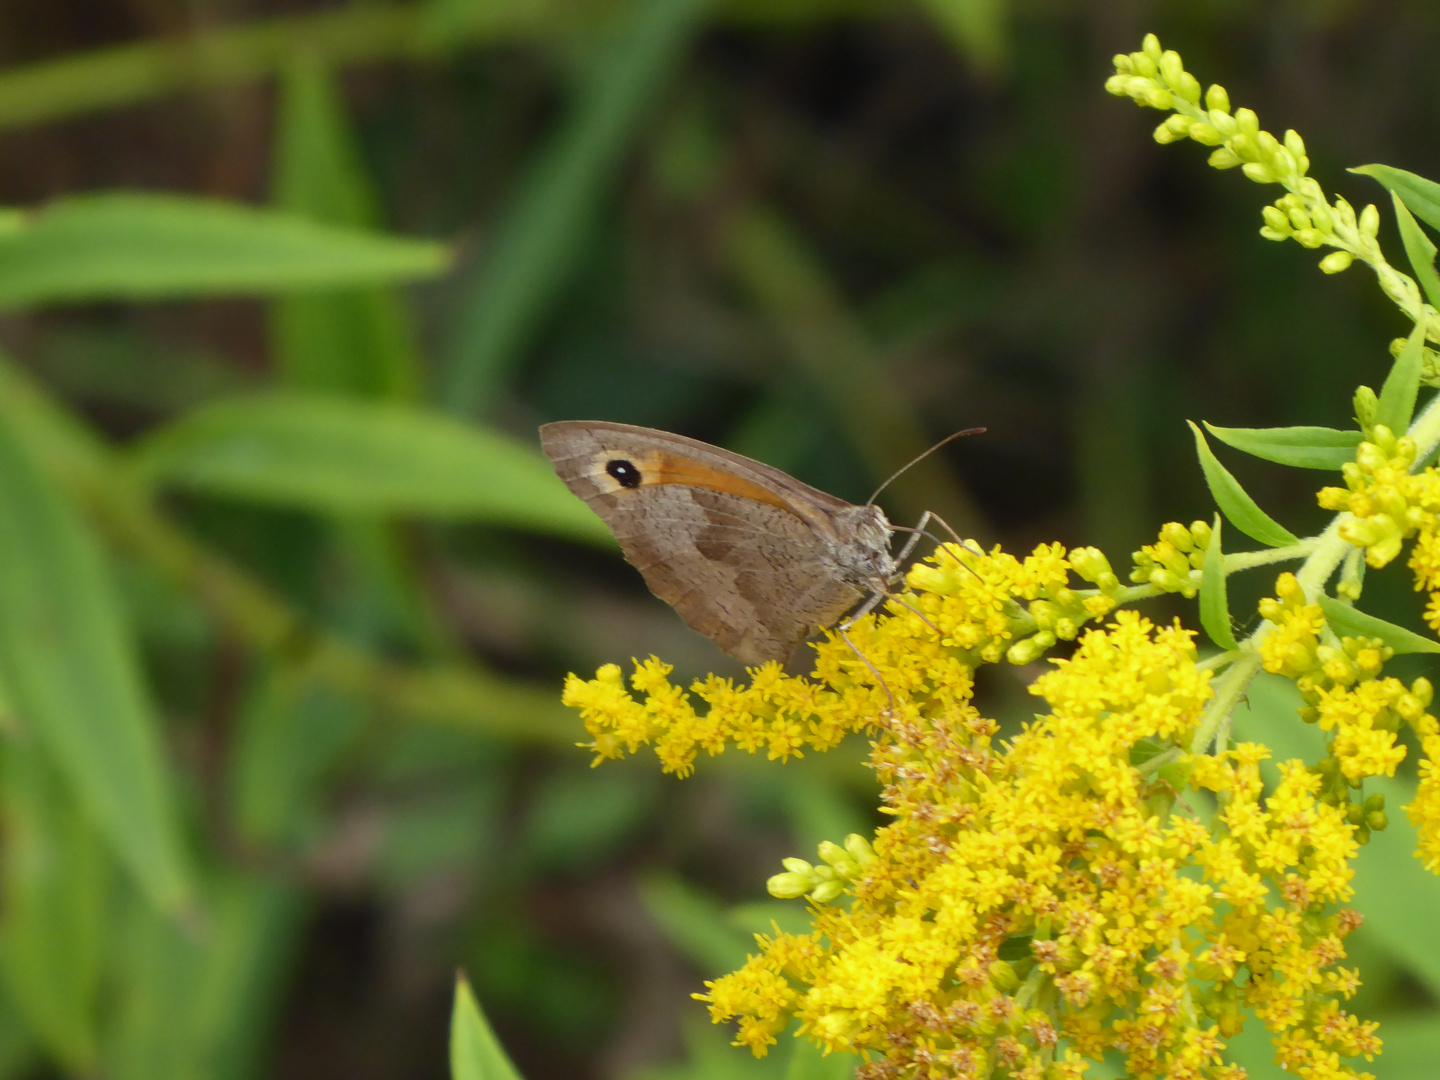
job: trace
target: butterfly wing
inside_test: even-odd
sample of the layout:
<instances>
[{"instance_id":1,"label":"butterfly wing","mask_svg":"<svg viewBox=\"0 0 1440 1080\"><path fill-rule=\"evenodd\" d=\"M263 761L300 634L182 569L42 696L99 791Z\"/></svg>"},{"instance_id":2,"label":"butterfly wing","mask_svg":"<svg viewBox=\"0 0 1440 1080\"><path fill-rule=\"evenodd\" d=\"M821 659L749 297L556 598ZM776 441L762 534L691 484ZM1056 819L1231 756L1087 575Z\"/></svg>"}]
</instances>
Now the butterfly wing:
<instances>
[{"instance_id":1,"label":"butterfly wing","mask_svg":"<svg viewBox=\"0 0 1440 1080\"><path fill-rule=\"evenodd\" d=\"M858 590L839 579L830 560L824 514L849 505L764 465L705 444L663 432L605 423L567 422L542 426L542 444L562 479L603 518L654 594L673 606L690 627L711 638L727 652L748 664L787 659L795 646L818 627L831 625L861 596Z\"/></svg>"}]
</instances>

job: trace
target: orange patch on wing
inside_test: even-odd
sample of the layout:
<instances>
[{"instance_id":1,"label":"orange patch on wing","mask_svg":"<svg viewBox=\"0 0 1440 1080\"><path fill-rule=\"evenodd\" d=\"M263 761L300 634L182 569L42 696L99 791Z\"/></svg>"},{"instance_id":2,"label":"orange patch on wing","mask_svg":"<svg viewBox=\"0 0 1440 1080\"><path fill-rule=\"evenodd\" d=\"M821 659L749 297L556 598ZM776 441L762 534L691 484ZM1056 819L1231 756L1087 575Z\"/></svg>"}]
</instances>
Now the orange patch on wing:
<instances>
[{"instance_id":1,"label":"orange patch on wing","mask_svg":"<svg viewBox=\"0 0 1440 1080\"><path fill-rule=\"evenodd\" d=\"M606 450L595 454L589 474L603 490L619 495L627 489L607 472L606 465L617 458L629 461L641 474L640 487L665 484L676 484L728 493L769 505L803 518L794 505L772 490L736 475L689 458L653 451L640 455Z\"/></svg>"}]
</instances>

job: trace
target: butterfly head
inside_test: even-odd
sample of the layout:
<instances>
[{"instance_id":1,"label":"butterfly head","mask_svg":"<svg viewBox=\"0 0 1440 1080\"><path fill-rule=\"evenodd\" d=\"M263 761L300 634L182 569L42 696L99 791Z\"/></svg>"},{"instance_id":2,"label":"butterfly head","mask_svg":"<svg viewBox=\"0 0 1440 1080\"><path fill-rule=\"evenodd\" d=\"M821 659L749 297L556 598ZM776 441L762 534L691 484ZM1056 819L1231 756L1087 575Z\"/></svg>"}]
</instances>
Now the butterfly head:
<instances>
[{"instance_id":1,"label":"butterfly head","mask_svg":"<svg viewBox=\"0 0 1440 1080\"><path fill-rule=\"evenodd\" d=\"M860 589L886 591L898 572L898 566L890 550L892 527L879 507L872 505L848 506L835 514L835 524L838 535L832 554L839 577Z\"/></svg>"}]
</instances>

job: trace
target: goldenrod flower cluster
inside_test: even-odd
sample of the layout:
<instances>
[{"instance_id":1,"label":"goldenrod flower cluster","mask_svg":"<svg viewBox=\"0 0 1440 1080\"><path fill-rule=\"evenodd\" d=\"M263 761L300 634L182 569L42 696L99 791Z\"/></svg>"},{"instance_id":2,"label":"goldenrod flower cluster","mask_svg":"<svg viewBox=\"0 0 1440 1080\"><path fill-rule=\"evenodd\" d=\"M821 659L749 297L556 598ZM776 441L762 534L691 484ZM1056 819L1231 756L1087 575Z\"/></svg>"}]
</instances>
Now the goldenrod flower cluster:
<instances>
[{"instance_id":1,"label":"goldenrod flower cluster","mask_svg":"<svg viewBox=\"0 0 1440 1080\"><path fill-rule=\"evenodd\" d=\"M617 667L567 682L566 701L581 710L599 756L614 757L653 744L667 771L688 772L699 749L716 754L729 744L781 758L834 744L846 730L869 730L889 824L875 835L822 845L818 865L792 858L769 885L773 895L809 898L816 907L811 933L769 935L742 969L707 985L713 1017L738 1020L737 1042L761 1055L792 1022L828 1050L864 1054L864 1077L1079 1076L1086 1060L1120 1050L1132 1076L1239 1077L1220 1057L1248 1009L1272 1030L1285 1062L1303 1077L1354 1077L1338 1058L1376 1052L1375 1031L1339 1008L1358 980L1339 965L1354 917L1327 907L1347 899L1356 828L1344 808L1324 799L1324 779L1299 763L1286 763L1281 786L1266 799L1258 775L1264 748L1243 744L1212 758L1186 752L1211 699L1210 672L1198 666L1191 633L1121 610L1104 629L1082 628L1112 608L1116 578L1095 550L1042 547L1027 559L948 546L910 572L907 605L850 629L865 664L837 639L818 646L817 678L798 678L767 665L746 689L710 677L681 692L656 660L638 664L627 691ZM982 663L1033 659L1030 651L1061 635L1080 638L1071 657L1057 660L1030 687L1046 710L1008 744L971 703L972 671ZM1078 562L1096 588L1072 588L1068 581ZM1199 819L1206 792L1218 809L1213 828Z\"/></svg>"},{"instance_id":2,"label":"goldenrod flower cluster","mask_svg":"<svg viewBox=\"0 0 1440 1080\"><path fill-rule=\"evenodd\" d=\"M805 935L773 930L741 969L706 985L712 1018L737 1021L737 1042L760 1056L790 1027L831 1051L863 1055L860 1079L1015 1077L1050 1080L1082 1076L1089 1061L1118 1052L1130 1078L1241 1080L1244 1070L1224 1063L1225 1044L1252 1017L1270 1031L1278 1065L1304 1080L1366 1077L1345 1061L1378 1053L1377 1028L1342 1009L1360 981L1341 961L1360 916L1345 909L1357 847L1387 824L1383 797L1363 792L1366 778L1393 775L1406 756L1405 729L1423 746L1418 798L1405 810L1420 832L1419 858L1440 874L1440 735L1427 679L1405 684L1383 672L1395 649L1385 638L1336 633L1342 614L1321 594L1339 566L1336 597L1360 599L1363 568L1389 565L1411 539L1416 589L1430 592L1427 622L1440 632L1440 471L1413 467L1440 439L1440 405L1402 437L1376 421L1377 395L1363 387L1355 400L1365 442L1319 503L1340 515L1325 534L1269 551L1223 555L1210 525L1169 523L1135 557L1126 587L1098 549L1040 545L1026 559L952 543L909 570L904 594L817 646L814 674L796 678L773 663L753 670L748 686L711 676L679 688L659 659L637 662L628 683L616 665L566 682L565 701L582 712L598 762L653 747L665 771L687 776L698 757L734 747L780 760L831 748L851 732L869 735L887 826L820 845L817 863L791 857L767 884L772 896L809 901L815 921ZM1172 113L1154 133L1162 143L1186 138L1215 148L1210 163L1287 189L1264 213L1264 237L1335 249L1320 264L1333 274L1362 259L1405 313L1440 341L1440 318L1377 246L1378 210L1326 199L1295 131L1276 139L1219 86L1202 86L1151 34L1139 52L1118 56L1108 90ZM1267 795L1260 776L1267 748L1229 740L1229 715L1260 669L1294 681L1304 702L1298 717L1328 734L1323 760L1278 762L1279 781ZM973 674L985 664L1035 665L1064 642L1076 643L1032 680L1038 714L1009 740L973 706ZM1216 575L1288 559L1306 559L1259 604L1260 628L1237 645ZM1227 651L1200 662L1189 630L1152 624L1125 605L1163 592L1201 598L1202 612L1220 612Z\"/></svg>"}]
</instances>

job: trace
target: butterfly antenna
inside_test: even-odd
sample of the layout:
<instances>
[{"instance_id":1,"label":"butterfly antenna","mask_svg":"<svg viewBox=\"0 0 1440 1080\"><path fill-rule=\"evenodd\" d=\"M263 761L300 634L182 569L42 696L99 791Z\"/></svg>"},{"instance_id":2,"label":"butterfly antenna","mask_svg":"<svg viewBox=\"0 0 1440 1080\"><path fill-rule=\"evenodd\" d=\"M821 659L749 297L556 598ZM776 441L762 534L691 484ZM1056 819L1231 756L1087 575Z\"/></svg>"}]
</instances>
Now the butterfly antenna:
<instances>
[{"instance_id":1,"label":"butterfly antenna","mask_svg":"<svg viewBox=\"0 0 1440 1080\"><path fill-rule=\"evenodd\" d=\"M976 427L955 432L944 438L913 458L897 470L882 483L867 501L866 506L873 505L876 499L888 486L912 467L949 443L965 436L985 433L987 429L982 427Z\"/></svg>"}]
</instances>

